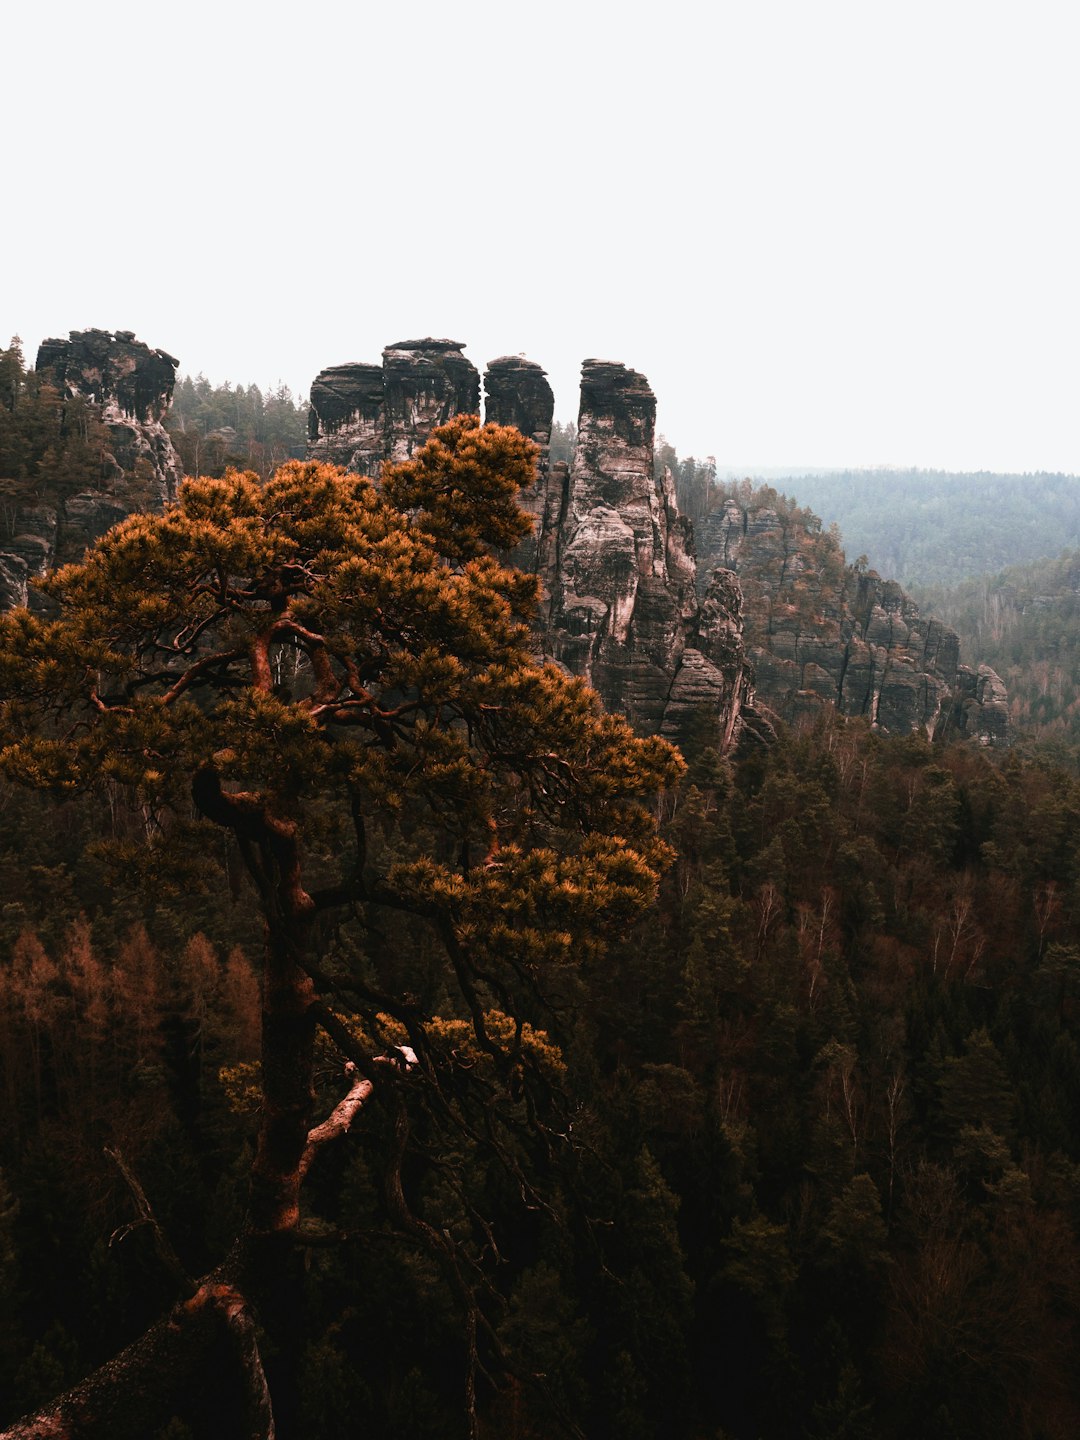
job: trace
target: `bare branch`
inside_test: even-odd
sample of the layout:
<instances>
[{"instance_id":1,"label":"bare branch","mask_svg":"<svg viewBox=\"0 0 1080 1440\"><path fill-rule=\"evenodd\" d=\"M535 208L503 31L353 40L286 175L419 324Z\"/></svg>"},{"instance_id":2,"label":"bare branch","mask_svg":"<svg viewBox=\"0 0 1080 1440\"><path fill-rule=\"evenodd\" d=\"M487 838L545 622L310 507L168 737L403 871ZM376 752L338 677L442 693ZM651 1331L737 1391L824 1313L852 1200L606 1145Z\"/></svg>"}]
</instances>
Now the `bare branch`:
<instances>
[{"instance_id":1,"label":"bare branch","mask_svg":"<svg viewBox=\"0 0 1080 1440\"><path fill-rule=\"evenodd\" d=\"M356 1115L370 1097L374 1087L370 1080L358 1074L354 1063L348 1060L345 1070L354 1077L350 1090L334 1109L326 1120L309 1131L307 1143L299 1164L299 1172L301 1179L305 1177L319 1149L327 1143L348 1132Z\"/></svg>"},{"instance_id":2,"label":"bare branch","mask_svg":"<svg viewBox=\"0 0 1080 1440\"><path fill-rule=\"evenodd\" d=\"M122 1239L140 1224L149 1225L154 1238L155 1249L160 1261L175 1283L179 1293L187 1300L195 1295L198 1287L185 1270L156 1216L142 1187L120 1151L105 1146L105 1153L115 1164L133 1197L140 1217L139 1222L119 1228L110 1241Z\"/></svg>"},{"instance_id":3,"label":"bare branch","mask_svg":"<svg viewBox=\"0 0 1080 1440\"><path fill-rule=\"evenodd\" d=\"M359 1072L357 1064L352 1060L347 1060L344 1071L353 1078L349 1091L338 1103L327 1119L309 1131L307 1143L299 1164L299 1179L303 1180L320 1148L348 1132L356 1116L370 1097L374 1088L373 1081ZM395 1054L373 1057L369 1063L374 1066L390 1066L405 1072L415 1069L419 1063L412 1047L397 1047ZM345 1029L339 1024L331 1025L332 1015L321 1004L318 1008L320 1023L340 1042L341 1032Z\"/></svg>"}]
</instances>

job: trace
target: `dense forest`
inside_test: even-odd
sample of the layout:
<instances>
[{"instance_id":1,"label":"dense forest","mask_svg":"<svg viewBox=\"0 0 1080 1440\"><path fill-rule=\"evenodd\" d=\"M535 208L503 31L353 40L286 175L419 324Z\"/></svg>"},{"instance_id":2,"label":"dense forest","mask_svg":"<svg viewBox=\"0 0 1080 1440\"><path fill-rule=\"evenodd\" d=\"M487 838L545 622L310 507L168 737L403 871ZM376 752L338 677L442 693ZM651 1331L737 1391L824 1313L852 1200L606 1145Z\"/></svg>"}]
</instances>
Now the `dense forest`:
<instances>
[{"instance_id":1,"label":"dense forest","mask_svg":"<svg viewBox=\"0 0 1080 1440\"><path fill-rule=\"evenodd\" d=\"M226 1299L198 1384L183 1386L154 1350L167 1410L134 1434L157 1440L268 1434L267 1394L282 1436L334 1440L368 1429L392 1440L629 1436L631 1440L1066 1439L1080 1432L1080 1384L1074 1363L1080 1296L1080 778L1049 749L1022 743L1005 753L884 736L833 713L720 756L709 716L678 758L599 715L582 691L534 668L512 617L527 614L532 588L490 556L519 532L500 476L521 474L522 451L501 440L473 506L445 458L478 443L460 426L438 460L399 468L381 495L315 467L270 471L303 444L303 410L288 394L182 381L169 424L190 468L222 470L232 456L264 478L201 483L171 520L136 517L100 545L92 565L46 582L63 619L0 621L0 1086L0 1428L49 1401L169 1318L179 1331L212 1278ZM923 596L1010 680L1022 733L1073 744L1075 556ZM303 1209L285 1244L257 1249L269 1279L252 1327L230 1264L283 1165L267 1168L267 1094L287 1129L274 1048L289 1029L276 985L302 948L321 1023L308 1060L318 1124L302 1151ZM74 428L11 350L0 420L0 474L17 487L91 483L99 436L89 413ZM686 511L700 524L724 495L713 466L664 449ZM822 570L844 566L837 538L809 512L771 496ZM285 640L248 677L236 635L256 633L269 614ZM1053 710L1023 688L1045 661ZM341 579L320 590L313 557L330 552ZM318 917L296 908L301 857ZM569 425L557 434L558 459L573 453Z\"/></svg>"},{"instance_id":2,"label":"dense forest","mask_svg":"<svg viewBox=\"0 0 1080 1440\"><path fill-rule=\"evenodd\" d=\"M879 737L838 720L723 763L703 744L683 787L665 798L662 832L677 852L657 908L639 928L581 952L572 998L534 1037L565 1119L562 1142L538 1146L526 1127L513 1143L535 1199L526 1205L497 1153L475 1140L449 1148L428 1100L414 1094L421 1137L406 1183L418 1214L472 1248L481 1303L504 1348L502 1381L481 1384L481 1434L779 1437L1075 1435L1080 1416L1073 1352L1080 1285L1079 782L1047 765ZM122 1152L190 1270L213 1261L243 1205L245 1156L255 1122L247 1100L258 1025L251 900L243 892L159 878L151 897L119 883L107 866L108 841L139 818L74 799L54 802L6 793L4 938L11 957L3 997L4 1112L0 1282L8 1299L0 1356L7 1416L40 1402L133 1337L169 1299L169 1279L108 1150ZM432 1256L396 1229L379 1184L393 1139L375 1111L313 1178L318 1227L308 1236L294 1313L298 1434L340 1437L362 1415L387 1435L465 1435L463 1314ZM361 965L385 990L418 988L460 1046L466 1015L446 1008L454 980L416 931L395 923L371 942ZM220 1433L191 1413L169 1425L169 1437ZM333 1104L335 1067L329 1051L321 1064L323 1106Z\"/></svg>"},{"instance_id":3,"label":"dense forest","mask_svg":"<svg viewBox=\"0 0 1080 1440\"><path fill-rule=\"evenodd\" d=\"M264 477L283 461L304 456L307 439L307 402L295 398L285 384L264 393L257 384L233 386L229 381L215 387L201 374L195 377L184 375L176 384L166 424L187 474L220 476L228 466L252 470Z\"/></svg>"},{"instance_id":4,"label":"dense forest","mask_svg":"<svg viewBox=\"0 0 1080 1440\"><path fill-rule=\"evenodd\" d=\"M1044 473L1009 475L982 473L956 474L937 471L870 470L804 474L773 481L774 485L817 513L826 524L838 523L849 557L865 555L873 569L905 585L947 585L997 571L1008 565L1031 562L1080 544L1080 481L1071 476Z\"/></svg>"},{"instance_id":5,"label":"dense forest","mask_svg":"<svg viewBox=\"0 0 1080 1440\"><path fill-rule=\"evenodd\" d=\"M926 611L940 617L959 633L964 653L977 662L989 663L1008 684L1012 719L1023 741L1056 746L1060 757L1080 755L1080 552L1068 551L1056 557L1008 567L998 573L947 586L915 586L913 594Z\"/></svg>"}]
</instances>

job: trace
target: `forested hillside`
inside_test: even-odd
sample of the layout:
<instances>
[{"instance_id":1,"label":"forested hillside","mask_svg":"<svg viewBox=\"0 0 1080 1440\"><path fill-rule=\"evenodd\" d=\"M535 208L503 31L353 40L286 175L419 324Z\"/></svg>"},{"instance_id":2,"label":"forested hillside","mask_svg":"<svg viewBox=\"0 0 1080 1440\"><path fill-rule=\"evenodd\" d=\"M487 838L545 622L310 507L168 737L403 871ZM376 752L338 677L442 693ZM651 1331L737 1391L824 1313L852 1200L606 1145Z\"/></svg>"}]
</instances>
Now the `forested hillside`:
<instances>
[{"instance_id":1,"label":"forested hillside","mask_svg":"<svg viewBox=\"0 0 1080 1440\"><path fill-rule=\"evenodd\" d=\"M849 559L863 554L876 571L903 584L950 584L1059 553L1065 547L1080 546L1080 479L1067 475L1043 473L1016 475L909 470L868 470L793 476L772 481L775 487L816 512L825 524L838 523Z\"/></svg>"},{"instance_id":2,"label":"forested hillside","mask_svg":"<svg viewBox=\"0 0 1080 1440\"><path fill-rule=\"evenodd\" d=\"M1056 557L1008 567L998 573L969 580L958 585L918 587L916 594L924 608L956 629L967 652L993 666L1009 686L1010 716L1020 735L1044 743L1053 742L1063 747L1062 753L1080 754L1080 552L1068 551Z\"/></svg>"},{"instance_id":3,"label":"forested hillside","mask_svg":"<svg viewBox=\"0 0 1080 1440\"><path fill-rule=\"evenodd\" d=\"M0 353L0 538L10 535L17 508L57 502L80 491L95 491L107 484L113 492L122 491L138 502L145 479L134 471L118 480L111 439L94 406L80 395L64 397L48 378L27 365L17 336ZM187 474L221 475L228 466L254 470L265 477L282 461L304 455L307 431L307 403L294 398L286 385L264 394L258 385L213 385L203 376L184 376L176 385L167 419L168 430Z\"/></svg>"},{"instance_id":4,"label":"forested hillside","mask_svg":"<svg viewBox=\"0 0 1080 1440\"><path fill-rule=\"evenodd\" d=\"M692 1437L1071 1437L1080 1425L1074 1343L1080 1292L1080 963L1077 948L1080 794L1076 778L1039 764L874 737L860 723L832 721L724 765L705 747L664 807L664 834L678 854L648 922L580 955L562 1005L531 1044L564 1112L564 1139L513 1141L531 1205L481 1136L461 1137L450 1169L438 1118L420 1092L406 1193L420 1218L457 1236L479 1265L477 1295L510 1369L480 1382L481 1435ZM136 1334L170 1299L170 1282L107 1147L124 1155L189 1270L213 1262L244 1204L245 1147L256 1123L246 1098L258 1020L246 894L162 874L149 895L107 869L102 843L139 827L139 814L70 800L54 803L5 791L3 1076L0 1284L8 1298L0 1346L5 1415L40 1402ZM393 1137L380 1107L312 1177L314 1214L293 1315L298 1415L305 1440L342 1436L358 1415L389 1436L463 1437L465 1353L459 1300L424 1245L397 1230L381 1184ZM361 955L338 954L385 994L404 987L441 1014L451 1052L468 1033L442 960L409 922L390 919ZM168 1437L216 1434L194 1404ZM340 1094L329 1050L319 1068L324 1113ZM456 1083L489 1083L466 1047Z\"/></svg>"},{"instance_id":5,"label":"forested hillside","mask_svg":"<svg viewBox=\"0 0 1080 1440\"><path fill-rule=\"evenodd\" d=\"M58 390L26 365L19 337L13 338L8 348L0 351L0 535L10 531L10 521L18 504L33 503L99 485L110 469L103 458L108 448L108 435L92 405L78 398L65 405Z\"/></svg>"}]
</instances>

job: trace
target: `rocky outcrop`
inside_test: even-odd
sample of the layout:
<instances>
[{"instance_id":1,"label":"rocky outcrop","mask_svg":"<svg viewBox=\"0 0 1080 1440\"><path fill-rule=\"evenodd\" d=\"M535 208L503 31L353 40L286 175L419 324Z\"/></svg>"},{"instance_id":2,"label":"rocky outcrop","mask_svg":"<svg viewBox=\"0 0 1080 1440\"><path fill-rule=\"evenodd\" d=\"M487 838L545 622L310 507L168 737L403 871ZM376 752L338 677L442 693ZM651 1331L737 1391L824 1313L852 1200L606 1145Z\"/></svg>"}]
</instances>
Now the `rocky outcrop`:
<instances>
[{"instance_id":1,"label":"rocky outcrop","mask_svg":"<svg viewBox=\"0 0 1080 1440\"><path fill-rule=\"evenodd\" d=\"M174 387L178 361L160 349L152 350L128 331L109 332L95 329L70 332L69 340L48 339L39 347L36 370L54 383L65 398L82 397L91 403L110 435L115 478L125 475L138 477L146 493L140 497L145 508L159 508L174 498L183 470L164 424Z\"/></svg>"},{"instance_id":2,"label":"rocky outcrop","mask_svg":"<svg viewBox=\"0 0 1080 1440\"><path fill-rule=\"evenodd\" d=\"M463 355L460 341L428 338L399 342L384 349L382 364L354 363L331 367L319 373L312 385L308 458L325 460L365 474L377 475L383 461L405 461L436 427L459 413L480 413L479 375L475 367Z\"/></svg>"},{"instance_id":3,"label":"rocky outcrop","mask_svg":"<svg viewBox=\"0 0 1080 1440\"><path fill-rule=\"evenodd\" d=\"M641 733L684 734L689 716L703 708L718 718L724 744L733 741L751 686L751 670L742 649L738 583L731 575L707 584L699 605L689 523L679 515L670 474L654 479L655 397L643 376L618 364L592 359L584 362L576 455L567 480L548 617L541 634L542 647L569 670L588 679L610 709L621 711Z\"/></svg>"},{"instance_id":4,"label":"rocky outcrop","mask_svg":"<svg viewBox=\"0 0 1080 1440\"><path fill-rule=\"evenodd\" d=\"M72 423L70 402L82 400L101 429L100 481L74 494L62 481L42 482L37 498L18 505L9 521L9 532L0 546L0 609L25 604L41 609L47 603L29 584L33 578L60 563L81 557L86 547L134 510L159 510L174 497L181 475L181 464L163 423L173 394L177 362L162 350L152 350L127 331L72 331L68 340L44 340L37 355L37 371L59 394L63 403L63 424L86 424L86 410Z\"/></svg>"},{"instance_id":5,"label":"rocky outcrop","mask_svg":"<svg viewBox=\"0 0 1080 1440\"><path fill-rule=\"evenodd\" d=\"M868 716L874 726L894 735L923 730L932 737L968 736L989 744L1005 743L1008 735L1008 706L1004 683L986 666L976 673L960 663L958 637L947 626L925 617L897 583L846 564L835 536L822 532L817 518L766 489L753 492L746 484L709 515L700 538L704 562L731 567L743 583L748 648L755 667L757 700L791 723L814 714L824 702L835 705L843 714Z\"/></svg>"},{"instance_id":6,"label":"rocky outcrop","mask_svg":"<svg viewBox=\"0 0 1080 1440\"><path fill-rule=\"evenodd\" d=\"M520 356L503 356L488 364L484 381L487 421L515 426L540 446L536 482L521 496L535 527L510 558L540 577L543 593L537 647L573 673L587 677L610 709L623 711L639 731L681 737L705 712L713 717L721 744L733 744L750 691L751 672L742 648L738 582L730 574L709 584L699 604L690 526L679 514L670 473L654 479L655 398L644 377L619 364L591 359L583 367L578 446L573 466L547 464L554 400L542 367ZM373 473L381 460L403 460L451 415L479 410L477 374L455 341L425 339L387 347L381 367L355 364L324 369L313 384L309 455Z\"/></svg>"},{"instance_id":7,"label":"rocky outcrop","mask_svg":"<svg viewBox=\"0 0 1080 1440\"><path fill-rule=\"evenodd\" d=\"M480 384L478 370L461 354L462 344L452 339L429 339L405 341L387 347L383 353L387 457L393 464L409 459L415 449L423 444L435 428L458 414L480 414Z\"/></svg>"},{"instance_id":8,"label":"rocky outcrop","mask_svg":"<svg viewBox=\"0 0 1080 1440\"><path fill-rule=\"evenodd\" d=\"M514 564L540 576L545 597L550 598L555 581L559 538L566 498L568 467L561 464L552 475L548 453L554 409L554 397L545 373L539 365L520 356L506 356L490 361L484 375L485 419L491 423L513 426L537 444L540 450L535 484L522 492L521 503L533 520L533 532L515 549L510 558Z\"/></svg>"},{"instance_id":9,"label":"rocky outcrop","mask_svg":"<svg viewBox=\"0 0 1080 1440\"><path fill-rule=\"evenodd\" d=\"M340 465L359 474L376 475L385 455L384 421L385 401L383 370L382 365L354 363L327 368L317 376L311 387L308 423L309 440L308 457Z\"/></svg>"}]
</instances>

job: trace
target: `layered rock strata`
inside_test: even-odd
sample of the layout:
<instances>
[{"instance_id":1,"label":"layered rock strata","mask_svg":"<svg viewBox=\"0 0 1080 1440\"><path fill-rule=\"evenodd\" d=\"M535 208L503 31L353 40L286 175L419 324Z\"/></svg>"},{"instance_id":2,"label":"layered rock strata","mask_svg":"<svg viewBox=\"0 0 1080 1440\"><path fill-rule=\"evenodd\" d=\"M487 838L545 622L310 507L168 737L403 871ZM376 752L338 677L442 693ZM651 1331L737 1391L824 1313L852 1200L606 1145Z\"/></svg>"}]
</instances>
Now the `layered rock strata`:
<instances>
[{"instance_id":1,"label":"layered rock strata","mask_svg":"<svg viewBox=\"0 0 1080 1440\"><path fill-rule=\"evenodd\" d=\"M921 730L936 738L964 735L993 745L1008 741L1008 699L1001 679L987 666L976 672L960 663L958 636L941 622L925 617L897 583L847 564L834 537L821 533L817 518L764 491L756 494L741 486L741 493L711 512L702 531L701 550L707 563L728 567L740 577L744 594L748 649L755 668L757 700L791 723L814 714L824 702L833 704L845 715L866 715L874 726L894 735Z\"/></svg>"},{"instance_id":2,"label":"layered rock strata","mask_svg":"<svg viewBox=\"0 0 1080 1440\"><path fill-rule=\"evenodd\" d=\"M480 389L478 370L463 356L460 341L428 338L398 342L383 350L382 364L352 363L331 367L319 373L311 388L308 458L325 460L365 474L377 475L383 461L405 461L435 428L459 413L479 413Z\"/></svg>"},{"instance_id":3,"label":"layered rock strata","mask_svg":"<svg viewBox=\"0 0 1080 1440\"><path fill-rule=\"evenodd\" d=\"M739 586L733 575L707 578L701 603L696 594L697 573L689 524L678 512L671 473L654 479L655 397L643 376L617 363L588 359L583 367L577 450L567 480L559 527L549 615L541 633L542 647L570 671L587 677L609 708L623 712L640 733L684 734L690 716L704 709L718 720L721 743L729 746L738 731L743 706L750 700L752 673L742 647Z\"/></svg>"},{"instance_id":4,"label":"layered rock strata","mask_svg":"<svg viewBox=\"0 0 1080 1440\"><path fill-rule=\"evenodd\" d=\"M86 548L120 520L137 509L159 510L175 496L183 469L164 424L174 388L177 361L162 350L152 350L127 331L71 331L68 340L48 339L39 348L36 367L43 379L54 386L64 400L85 399L105 427L110 448L102 457L101 485L73 494L53 493L36 503L19 506L11 520L10 534L0 549L0 609L27 604L39 608L46 603L29 585L31 579L62 562L80 557Z\"/></svg>"},{"instance_id":5,"label":"layered rock strata","mask_svg":"<svg viewBox=\"0 0 1080 1440\"><path fill-rule=\"evenodd\" d=\"M533 519L533 531L511 554L513 564L540 576L545 596L550 598L556 577L557 550L567 487L567 466L559 466L553 476L549 462L549 446L554 409L554 396L544 371L539 365L520 356L504 356L491 361L486 368L484 377L485 419L491 423L513 426L539 446L536 482L521 493L521 503Z\"/></svg>"},{"instance_id":6,"label":"layered rock strata","mask_svg":"<svg viewBox=\"0 0 1080 1440\"><path fill-rule=\"evenodd\" d=\"M350 363L324 369L312 383L308 418L309 458L340 465L359 474L376 475L385 455L385 399L383 367L375 364Z\"/></svg>"},{"instance_id":7,"label":"layered rock strata","mask_svg":"<svg viewBox=\"0 0 1080 1440\"><path fill-rule=\"evenodd\" d=\"M383 351L384 386L386 411L385 428L388 459L395 464L409 459L415 449L424 444L434 429L458 414L480 414L480 379L476 368L462 354L460 341L429 339L399 342Z\"/></svg>"}]
</instances>

